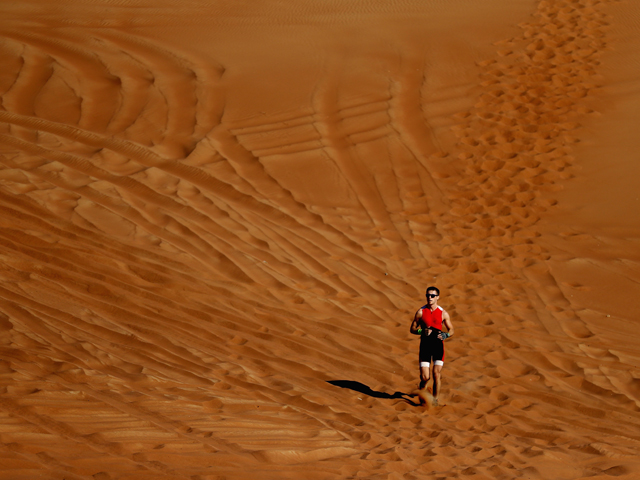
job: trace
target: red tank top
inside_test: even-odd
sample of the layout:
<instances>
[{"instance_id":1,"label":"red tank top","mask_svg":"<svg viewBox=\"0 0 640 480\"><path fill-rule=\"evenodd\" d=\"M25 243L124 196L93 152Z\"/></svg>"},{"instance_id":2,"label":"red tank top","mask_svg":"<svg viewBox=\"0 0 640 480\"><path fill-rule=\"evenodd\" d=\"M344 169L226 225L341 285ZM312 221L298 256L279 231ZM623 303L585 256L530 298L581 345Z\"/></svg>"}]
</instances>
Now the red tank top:
<instances>
[{"instance_id":1,"label":"red tank top","mask_svg":"<svg viewBox=\"0 0 640 480\"><path fill-rule=\"evenodd\" d=\"M443 309L439 306L432 312L426 304L422 309L421 317L426 326L440 330L442 330L442 315Z\"/></svg>"}]
</instances>

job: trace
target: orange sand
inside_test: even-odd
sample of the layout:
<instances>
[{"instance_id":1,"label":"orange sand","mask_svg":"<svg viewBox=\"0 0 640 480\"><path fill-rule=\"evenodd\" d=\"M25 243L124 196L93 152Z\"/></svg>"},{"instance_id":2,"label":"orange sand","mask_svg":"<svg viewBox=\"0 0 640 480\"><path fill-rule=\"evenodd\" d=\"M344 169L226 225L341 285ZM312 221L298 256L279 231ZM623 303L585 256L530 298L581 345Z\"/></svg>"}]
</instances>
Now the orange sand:
<instances>
[{"instance_id":1,"label":"orange sand","mask_svg":"<svg viewBox=\"0 0 640 480\"><path fill-rule=\"evenodd\" d=\"M270 479L640 479L640 171L637 126L640 122L640 4L631 0L497 0L325 1L28 0L0 5L0 478L9 480ZM411 393L418 383L417 338L409 334L410 321L430 283L442 288L440 303L451 313L457 334L448 342L440 407L421 407Z\"/></svg>"}]
</instances>

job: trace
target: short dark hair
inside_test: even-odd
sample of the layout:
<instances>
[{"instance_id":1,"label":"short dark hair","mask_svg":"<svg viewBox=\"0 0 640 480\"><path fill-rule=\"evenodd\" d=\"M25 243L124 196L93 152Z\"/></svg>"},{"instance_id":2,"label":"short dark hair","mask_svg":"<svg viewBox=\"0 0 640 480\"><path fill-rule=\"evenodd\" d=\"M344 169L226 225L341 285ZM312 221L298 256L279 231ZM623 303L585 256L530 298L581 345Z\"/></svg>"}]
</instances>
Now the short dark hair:
<instances>
[{"instance_id":1,"label":"short dark hair","mask_svg":"<svg viewBox=\"0 0 640 480\"><path fill-rule=\"evenodd\" d=\"M429 291L435 291L439 297L440 293L440 292L438 288L434 286L431 286L427 288L425 293L428 294Z\"/></svg>"}]
</instances>

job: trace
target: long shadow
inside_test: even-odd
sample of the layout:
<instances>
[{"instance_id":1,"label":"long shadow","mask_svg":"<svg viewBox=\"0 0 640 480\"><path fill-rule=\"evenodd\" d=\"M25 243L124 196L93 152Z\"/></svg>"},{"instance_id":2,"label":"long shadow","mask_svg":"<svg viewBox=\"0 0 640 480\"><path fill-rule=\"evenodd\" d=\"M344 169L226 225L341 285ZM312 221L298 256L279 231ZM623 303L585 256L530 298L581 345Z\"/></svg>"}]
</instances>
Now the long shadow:
<instances>
[{"instance_id":1,"label":"long shadow","mask_svg":"<svg viewBox=\"0 0 640 480\"><path fill-rule=\"evenodd\" d=\"M368 386L357 381L345 380L332 380L326 382L335 386L352 390L374 398L393 399L400 399L414 406L420 406L420 402L416 403L412 399L415 395L397 391L393 394L373 390Z\"/></svg>"}]
</instances>

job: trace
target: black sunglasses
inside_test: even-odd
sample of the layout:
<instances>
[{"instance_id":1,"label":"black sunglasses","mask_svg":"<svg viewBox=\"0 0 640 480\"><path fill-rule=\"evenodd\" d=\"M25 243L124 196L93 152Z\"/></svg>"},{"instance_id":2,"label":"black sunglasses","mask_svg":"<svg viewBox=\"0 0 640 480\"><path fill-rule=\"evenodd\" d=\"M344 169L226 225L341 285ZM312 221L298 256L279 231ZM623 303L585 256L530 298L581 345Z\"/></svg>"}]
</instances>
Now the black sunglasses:
<instances>
[{"instance_id":1,"label":"black sunglasses","mask_svg":"<svg viewBox=\"0 0 640 480\"><path fill-rule=\"evenodd\" d=\"M429 298L434 298L438 296L437 294L426 294L426 297Z\"/></svg>"}]
</instances>

